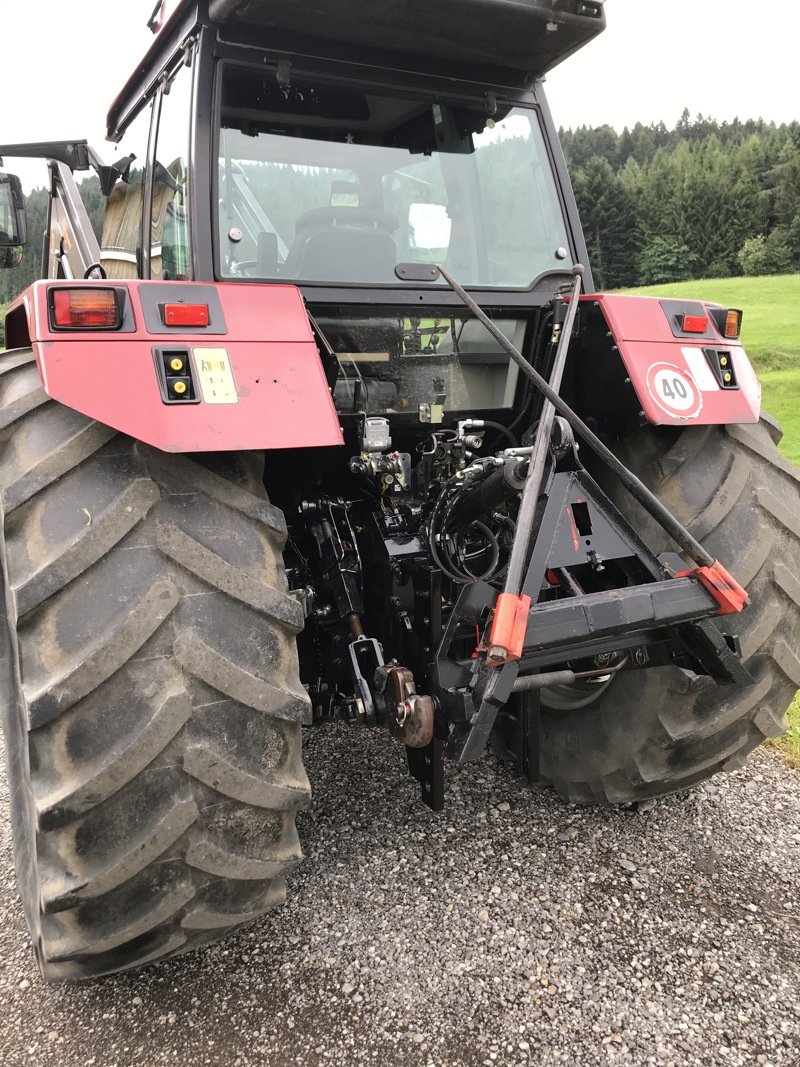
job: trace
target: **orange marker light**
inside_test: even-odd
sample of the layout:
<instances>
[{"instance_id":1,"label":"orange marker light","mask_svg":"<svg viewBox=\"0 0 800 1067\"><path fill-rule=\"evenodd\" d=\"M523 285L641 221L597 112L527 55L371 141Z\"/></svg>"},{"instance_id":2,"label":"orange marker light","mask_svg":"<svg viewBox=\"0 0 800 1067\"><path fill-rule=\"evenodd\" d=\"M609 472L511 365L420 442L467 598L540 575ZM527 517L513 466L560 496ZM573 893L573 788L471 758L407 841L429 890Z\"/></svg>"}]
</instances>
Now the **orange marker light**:
<instances>
[{"instance_id":1,"label":"orange marker light","mask_svg":"<svg viewBox=\"0 0 800 1067\"><path fill-rule=\"evenodd\" d=\"M724 336L728 339L734 339L738 338L741 330L742 312L738 310L732 309L727 312L724 329Z\"/></svg>"},{"instance_id":2,"label":"orange marker light","mask_svg":"<svg viewBox=\"0 0 800 1067\"><path fill-rule=\"evenodd\" d=\"M118 295L114 289L85 287L72 289L61 288L51 290L53 327L73 330L114 329L121 325L121 310L119 306Z\"/></svg>"}]
</instances>

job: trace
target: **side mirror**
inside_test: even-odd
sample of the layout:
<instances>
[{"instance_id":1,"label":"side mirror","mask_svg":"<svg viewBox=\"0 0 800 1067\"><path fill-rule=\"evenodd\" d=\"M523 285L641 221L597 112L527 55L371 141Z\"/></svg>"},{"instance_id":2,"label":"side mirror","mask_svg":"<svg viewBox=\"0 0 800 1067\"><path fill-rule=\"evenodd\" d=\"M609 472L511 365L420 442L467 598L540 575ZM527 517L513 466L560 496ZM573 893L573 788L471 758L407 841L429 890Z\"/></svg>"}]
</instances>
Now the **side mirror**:
<instances>
[{"instance_id":1,"label":"side mirror","mask_svg":"<svg viewBox=\"0 0 800 1067\"><path fill-rule=\"evenodd\" d=\"M27 225L24 198L20 181L16 175L0 173L0 269L18 266L22 259L23 248L27 242Z\"/></svg>"}]
</instances>

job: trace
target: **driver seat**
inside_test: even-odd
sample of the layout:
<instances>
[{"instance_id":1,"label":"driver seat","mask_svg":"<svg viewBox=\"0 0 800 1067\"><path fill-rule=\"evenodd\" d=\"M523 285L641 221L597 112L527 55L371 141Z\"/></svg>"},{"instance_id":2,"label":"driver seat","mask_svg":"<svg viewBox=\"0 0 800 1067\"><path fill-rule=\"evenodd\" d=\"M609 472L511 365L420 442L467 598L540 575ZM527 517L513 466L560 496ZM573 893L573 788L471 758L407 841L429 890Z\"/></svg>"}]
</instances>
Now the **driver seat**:
<instances>
[{"instance_id":1,"label":"driver seat","mask_svg":"<svg viewBox=\"0 0 800 1067\"><path fill-rule=\"evenodd\" d=\"M295 239L288 253L282 272L284 276L307 280L350 282L382 282L394 280L394 270L398 257L397 248L391 232L397 228L397 219L389 213L351 207L323 207L313 209L297 219Z\"/></svg>"}]
</instances>

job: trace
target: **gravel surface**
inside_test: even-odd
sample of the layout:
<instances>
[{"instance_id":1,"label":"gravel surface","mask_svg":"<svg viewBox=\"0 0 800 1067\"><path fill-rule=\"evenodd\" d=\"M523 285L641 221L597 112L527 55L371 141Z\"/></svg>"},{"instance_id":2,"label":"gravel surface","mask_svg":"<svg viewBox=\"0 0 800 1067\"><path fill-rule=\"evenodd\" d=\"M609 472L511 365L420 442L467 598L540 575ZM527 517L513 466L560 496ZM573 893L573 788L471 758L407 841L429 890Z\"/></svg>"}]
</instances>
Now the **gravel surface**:
<instances>
[{"instance_id":1,"label":"gravel surface","mask_svg":"<svg viewBox=\"0 0 800 1067\"><path fill-rule=\"evenodd\" d=\"M460 773L449 771L447 809L437 817L419 804L400 749L382 735L337 727L310 733L306 758L316 797L300 823L308 860L290 882L290 904L221 945L128 975L76 986L44 986L36 970L14 884L6 792L2 796L0 995L0 1060L8 1067L121 1067L134 1064L265 1065L542 1065L800 1065L800 774L788 770L773 752L759 751L746 769L643 811L569 808L548 791L524 787L491 758Z\"/></svg>"}]
</instances>

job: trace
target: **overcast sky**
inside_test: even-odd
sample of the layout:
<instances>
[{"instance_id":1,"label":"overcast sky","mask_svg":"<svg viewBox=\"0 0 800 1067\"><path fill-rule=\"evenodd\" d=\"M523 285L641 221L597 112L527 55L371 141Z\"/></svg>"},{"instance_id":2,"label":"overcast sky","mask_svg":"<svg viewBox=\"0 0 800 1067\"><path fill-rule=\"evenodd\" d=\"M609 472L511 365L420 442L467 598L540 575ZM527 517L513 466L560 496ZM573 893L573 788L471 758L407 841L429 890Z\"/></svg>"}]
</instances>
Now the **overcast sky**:
<instances>
[{"instance_id":1,"label":"overcast sky","mask_svg":"<svg viewBox=\"0 0 800 1067\"><path fill-rule=\"evenodd\" d=\"M611 124L619 130L638 121L675 123L684 109L718 119L755 118L784 122L800 119L800 0L775 0L762 4L749 0L606 0L608 28L604 34L548 77L548 92L556 124L567 126ZM110 103L152 40L146 24L156 0L2 0L3 51L0 143L86 137L104 159L110 159L115 149L105 142L105 116ZM26 186L45 184L44 164L27 164L7 158L4 165L21 175ZM302 0L287 0L301 9Z\"/></svg>"}]
</instances>

